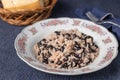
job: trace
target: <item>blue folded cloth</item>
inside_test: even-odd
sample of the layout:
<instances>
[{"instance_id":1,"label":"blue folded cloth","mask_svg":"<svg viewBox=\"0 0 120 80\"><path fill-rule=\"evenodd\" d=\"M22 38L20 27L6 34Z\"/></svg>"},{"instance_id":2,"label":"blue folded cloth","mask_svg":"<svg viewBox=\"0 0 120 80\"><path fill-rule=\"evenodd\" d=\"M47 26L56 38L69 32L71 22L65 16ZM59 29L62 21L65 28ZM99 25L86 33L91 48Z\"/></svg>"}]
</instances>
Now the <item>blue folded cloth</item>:
<instances>
[{"instance_id":1,"label":"blue folded cloth","mask_svg":"<svg viewBox=\"0 0 120 80\"><path fill-rule=\"evenodd\" d=\"M75 10L75 14L80 18L84 19L88 19L89 21L89 19L86 15L86 14L88 11L92 12L93 16L94 15L102 21L110 21L114 22L118 24L120 24L120 19L115 18L113 14L111 13L107 13L96 8L81 8L83 9L79 8ZM114 25L107 23L103 24L101 24L105 27L111 32L115 35L119 42L120 44L120 28Z\"/></svg>"}]
</instances>

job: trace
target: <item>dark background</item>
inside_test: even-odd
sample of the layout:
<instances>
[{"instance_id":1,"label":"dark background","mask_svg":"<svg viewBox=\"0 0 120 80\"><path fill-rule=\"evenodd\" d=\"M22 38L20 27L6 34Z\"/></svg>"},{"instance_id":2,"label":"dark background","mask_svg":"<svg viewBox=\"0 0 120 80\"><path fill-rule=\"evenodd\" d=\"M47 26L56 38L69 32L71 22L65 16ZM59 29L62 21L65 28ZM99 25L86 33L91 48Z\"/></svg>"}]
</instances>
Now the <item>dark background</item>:
<instances>
[{"instance_id":1,"label":"dark background","mask_svg":"<svg viewBox=\"0 0 120 80\"><path fill-rule=\"evenodd\" d=\"M16 54L16 52L14 48L14 41L17 35L24 27L18 27L10 25L6 23L1 20L0 21L0 80L120 80L120 53L117 57L109 66L99 71L92 73L83 75L73 76L64 76L48 74L37 70L30 67L21 60L20 60ZM56 5L50 18L65 17L77 17L74 13L75 9L78 8L83 8L87 6L99 8L100 9L107 12L112 12L118 19L120 16L120 0L58 0L57 4Z\"/></svg>"}]
</instances>

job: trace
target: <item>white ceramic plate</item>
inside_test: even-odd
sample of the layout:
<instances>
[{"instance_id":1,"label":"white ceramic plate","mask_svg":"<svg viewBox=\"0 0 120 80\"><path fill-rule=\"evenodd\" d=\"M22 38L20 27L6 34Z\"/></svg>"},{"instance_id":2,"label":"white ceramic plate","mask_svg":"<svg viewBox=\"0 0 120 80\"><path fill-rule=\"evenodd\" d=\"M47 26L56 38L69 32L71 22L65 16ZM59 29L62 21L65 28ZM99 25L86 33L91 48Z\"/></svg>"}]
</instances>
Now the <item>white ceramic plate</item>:
<instances>
[{"instance_id":1,"label":"white ceramic plate","mask_svg":"<svg viewBox=\"0 0 120 80\"><path fill-rule=\"evenodd\" d=\"M101 26L89 21L81 19L72 18L58 18L56 19L50 19L44 20L29 26L23 29L18 35L15 40L15 43L14 43L17 54L20 58L21 59L30 66L38 70L49 73L64 75L75 75L89 73L99 70L105 67L111 63L113 59L117 56L118 50L118 43L116 39L108 30ZM93 37L96 44L100 47L100 51L99 55L94 61L94 62L87 66L82 68L76 69L68 69L70 70L62 69L53 69L45 65L44 65L38 61L35 57L33 50L33 45L39 41L44 37L52 32L56 30L60 30L61 29L66 29L64 30L73 29L78 29L79 31L92 36Z\"/></svg>"}]
</instances>

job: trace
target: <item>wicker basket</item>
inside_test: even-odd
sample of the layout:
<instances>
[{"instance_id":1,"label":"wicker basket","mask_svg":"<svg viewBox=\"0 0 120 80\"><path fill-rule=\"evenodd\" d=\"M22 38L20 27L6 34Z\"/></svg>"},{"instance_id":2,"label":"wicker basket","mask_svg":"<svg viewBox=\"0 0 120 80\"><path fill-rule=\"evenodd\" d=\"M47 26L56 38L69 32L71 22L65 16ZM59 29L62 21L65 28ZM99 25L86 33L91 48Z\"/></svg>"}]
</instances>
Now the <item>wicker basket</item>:
<instances>
[{"instance_id":1,"label":"wicker basket","mask_svg":"<svg viewBox=\"0 0 120 80\"><path fill-rule=\"evenodd\" d=\"M2 8L2 4L0 1L0 6L1 4L0 9L0 18L10 24L18 26L23 26L32 24L38 21L49 17L51 13L52 9L54 6L56 2L56 0L49 0L49 3L48 0L47 1L46 3L45 1L45 5L44 3L45 7L41 9L37 9L29 11L17 11L17 12L6 10L8 9L4 9Z\"/></svg>"}]
</instances>

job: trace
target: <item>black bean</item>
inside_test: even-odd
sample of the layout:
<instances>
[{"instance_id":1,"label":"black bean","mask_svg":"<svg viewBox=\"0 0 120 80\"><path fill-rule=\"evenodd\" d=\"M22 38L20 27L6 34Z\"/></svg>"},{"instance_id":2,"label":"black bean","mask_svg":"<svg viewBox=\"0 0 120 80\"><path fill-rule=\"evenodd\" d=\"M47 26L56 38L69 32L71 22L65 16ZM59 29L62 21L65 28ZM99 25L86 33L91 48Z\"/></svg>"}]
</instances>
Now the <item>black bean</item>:
<instances>
[{"instance_id":1,"label":"black bean","mask_svg":"<svg viewBox=\"0 0 120 80\"><path fill-rule=\"evenodd\" d=\"M85 36L83 34L80 39L84 40L85 38Z\"/></svg>"},{"instance_id":2,"label":"black bean","mask_svg":"<svg viewBox=\"0 0 120 80\"><path fill-rule=\"evenodd\" d=\"M73 60L74 66L73 64L70 66L75 67L76 67L79 61L80 60L74 59Z\"/></svg>"},{"instance_id":3,"label":"black bean","mask_svg":"<svg viewBox=\"0 0 120 80\"><path fill-rule=\"evenodd\" d=\"M75 62L71 62L71 67L76 67L77 65Z\"/></svg>"},{"instance_id":4,"label":"black bean","mask_svg":"<svg viewBox=\"0 0 120 80\"><path fill-rule=\"evenodd\" d=\"M50 61L50 63L54 63L54 61Z\"/></svg>"},{"instance_id":5,"label":"black bean","mask_svg":"<svg viewBox=\"0 0 120 80\"><path fill-rule=\"evenodd\" d=\"M78 37L81 41L82 38L78 36Z\"/></svg>"},{"instance_id":6,"label":"black bean","mask_svg":"<svg viewBox=\"0 0 120 80\"><path fill-rule=\"evenodd\" d=\"M43 51L41 54L44 56L44 55Z\"/></svg>"},{"instance_id":7,"label":"black bean","mask_svg":"<svg viewBox=\"0 0 120 80\"><path fill-rule=\"evenodd\" d=\"M65 36L69 37L72 36L68 33L66 33Z\"/></svg>"},{"instance_id":8,"label":"black bean","mask_svg":"<svg viewBox=\"0 0 120 80\"><path fill-rule=\"evenodd\" d=\"M77 65L78 65L79 68L83 67L81 65L82 62L83 64L83 60L80 60Z\"/></svg>"},{"instance_id":9,"label":"black bean","mask_svg":"<svg viewBox=\"0 0 120 80\"><path fill-rule=\"evenodd\" d=\"M83 56L80 54L78 54L78 57L81 58Z\"/></svg>"},{"instance_id":10,"label":"black bean","mask_svg":"<svg viewBox=\"0 0 120 80\"><path fill-rule=\"evenodd\" d=\"M78 67L81 68L82 67L79 63Z\"/></svg>"},{"instance_id":11,"label":"black bean","mask_svg":"<svg viewBox=\"0 0 120 80\"><path fill-rule=\"evenodd\" d=\"M60 31L55 31L56 35L60 35Z\"/></svg>"},{"instance_id":12,"label":"black bean","mask_svg":"<svg viewBox=\"0 0 120 80\"><path fill-rule=\"evenodd\" d=\"M44 37L41 41L45 42L46 40Z\"/></svg>"},{"instance_id":13,"label":"black bean","mask_svg":"<svg viewBox=\"0 0 120 80\"><path fill-rule=\"evenodd\" d=\"M82 46L83 52L85 52L85 48L83 47Z\"/></svg>"},{"instance_id":14,"label":"black bean","mask_svg":"<svg viewBox=\"0 0 120 80\"><path fill-rule=\"evenodd\" d=\"M73 63L75 62L71 62L70 66L73 67Z\"/></svg>"},{"instance_id":15,"label":"black bean","mask_svg":"<svg viewBox=\"0 0 120 80\"><path fill-rule=\"evenodd\" d=\"M82 55L84 55L84 57L88 54L83 47L83 50Z\"/></svg>"},{"instance_id":16,"label":"black bean","mask_svg":"<svg viewBox=\"0 0 120 80\"><path fill-rule=\"evenodd\" d=\"M62 53L63 52L65 48L64 47L63 45L61 48Z\"/></svg>"},{"instance_id":17,"label":"black bean","mask_svg":"<svg viewBox=\"0 0 120 80\"><path fill-rule=\"evenodd\" d=\"M70 54L64 56L67 58L71 56L73 54L70 53Z\"/></svg>"},{"instance_id":18,"label":"black bean","mask_svg":"<svg viewBox=\"0 0 120 80\"><path fill-rule=\"evenodd\" d=\"M73 34L73 39L74 39L78 36L76 34Z\"/></svg>"},{"instance_id":19,"label":"black bean","mask_svg":"<svg viewBox=\"0 0 120 80\"><path fill-rule=\"evenodd\" d=\"M86 43L86 46L90 47L90 43ZM85 40L85 42L86 42L86 41Z\"/></svg>"},{"instance_id":20,"label":"black bean","mask_svg":"<svg viewBox=\"0 0 120 80\"><path fill-rule=\"evenodd\" d=\"M90 43L87 43L86 45L86 49L84 49L84 52L87 53L91 53L92 52L91 49Z\"/></svg>"},{"instance_id":21,"label":"black bean","mask_svg":"<svg viewBox=\"0 0 120 80\"><path fill-rule=\"evenodd\" d=\"M59 51L61 49L57 48L53 48L56 50L54 51Z\"/></svg>"},{"instance_id":22,"label":"black bean","mask_svg":"<svg viewBox=\"0 0 120 80\"><path fill-rule=\"evenodd\" d=\"M96 50L91 48L90 47L91 52L96 52Z\"/></svg>"},{"instance_id":23,"label":"black bean","mask_svg":"<svg viewBox=\"0 0 120 80\"><path fill-rule=\"evenodd\" d=\"M93 40L92 36L87 36L87 38L91 38Z\"/></svg>"},{"instance_id":24,"label":"black bean","mask_svg":"<svg viewBox=\"0 0 120 80\"><path fill-rule=\"evenodd\" d=\"M48 57L52 56L52 55L48 50Z\"/></svg>"},{"instance_id":25,"label":"black bean","mask_svg":"<svg viewBox=\"0 0 120 80\"><path fill-rule=\"evenodd\" d=\"M93 61L90 57L89 60L90 62L94 62Z\"/></svg>"},{"instance_id":26,"label":"black bean","mask_svg":"<svg viewBox=\"0 0 120 80\"><path fill-rule=\"evenodd\" d=\"M85 35L83 32L82 35Z\"/></svg>"},{"instance_id":27,"label":"black bean","mask_svg":"<svg viewBox=\"0 0 120 80\"><path fill-rule=\"evenodd\" d=\"M98 46L96 45L91 45L93 46L89 46L90 51L92 52L96 52L96 50Z\"/></svg>"},{"instance_id":28,"label":"black bean","mask_svg":"<svg viewBox=\"0 0 120 80\"><path fill-rule=\"evenodd\" d=\"M82 48L83 50L83 52L81 52L87 54L87 52L86 48Z\"/></svg>"},{"instance_id":29,"label":"black bean","mask_svg":"<svg viewBox=\"0 0 120 80\"><path fill-rule=\"evenodd\" d=\"M57 41L56 44L59 44Z\"/></svg>"},{"instance_id":30,"label":"black bean","mask_svg":"<svg viewBox=\"0 0 120 80\"><path fill-rule=\"evenodd\" d=\"M41 62L48 64L48 58L47 57L43 57L43 61Z\"/></svg>"},{"instance_id":31,"label":"black bean","mask_svg":"<svg viewBox=\"0 0 120 80\"><path fill-rule=\"evenodd\" d=\"M69 65L67 63L63 63L65 64L61 65L61 68L68 68Z\"/></svg>"},{"instance_id":32,"label":"black bean","mask_svg":"<svg viewBox=\"0 0 120 80\"><path fill-rule=\"evenodd\" d=\"M38 54L39 55L40 55L39 51Z\"/></svg>"},{"instance_id":33,"label":"black bean","mask_svg":"<svg viewBox=\"0 0 120 80\"><path fill-rule=\"evenodd\" d=\"M66 37L67 40L71 40L71 38L70 37Z\"/></svg>"},{"instance_id":34,"label":"black bean","mask_svg":"<svg viewBox=\"0 0 120 80\"><path fill-rule=\"evenodd\" d=\"M89 60L87 63L86 61L86 65L90 64Z\"/></svg>"},{"instance_id":35,"label":"black bean","mask_svg":"<svg viewBox=\"0 0 120 80\"><path fill-rule=\"evenodd\" d=\"M82 33L82 36L86 36L86 34Z\"/></svg>"},{"instance_id":36,"label":"black bean","mask_svg":"<svg viewBox=\"0 0 120 80\"><path fill-rule=\"evenodd\" d=\"M80 45L76 44L75 43L74 50L80 50L81 49Z\"/></svg>"},{"instance_id":37,"label":"black bean","mask_svg":"<svg viewBox=\"0 0 120 80\"><path fill-rule=\"evenodd\" d=\"M78 57L79 59L78 54L75 54L74 55L77 59Z\"/></svg>"},{"instance_id":38,"label":"black bean","mask_svg":"<svg viewBox=\"0 0 120 80\"><path fill-rule=\"evenodd\" d=\"M95 47L98 48L98 46L94 44Z\"/></svg>"},{"instance_id":39,"label":"black bean","mask_svg":"<svg viewBox=\"0 0 120 80\"><path fill-rule=\"evenodd\" d=\"M83 62L82 58L79 62L82 63L83 63Z\"/></svg>"},{"instance_id":40,"label":"black bean","mask_svg":"<svg viewBox=\"0 0 120 80\"><path fill-rule=\"evenodd\" d=\"M61 65L62 63L62 61L58 60L56 64Z\"/></svg>"},{"instance_id":41,"label":"black bean","mask_svg":"<svg viewBox=\"0 0 120 80\"><path fill-rule=\"evenodd\" d=\"M66 57L62 60L64 61L68 61L68 57Z\"/></svg>"},{"instance_id":42,"label":"black bean","mask_svg":"<svg viewBox=\"0 0 120 80\"><path fill-rule=\"evenodd\" d=\"M47 46L47 44L43 44L44 48L48 47Z\"/></svg>"},{"instance_id":43,"label":"black bean","mask_svg":"<svg viewBox=\"0 0 120 80\"><path fill-rule=\"evenodd\" d=\"M66 44L62 45L65 46L66 46Z\"/></svg>"},{"instance_id":44,"label":"black bean","mask_svg":"<svg viewBox=\"0 0 120 80\"><path fill-rule=\"evenodd\" d=\"M76 54L74 52L70 52L69 56Z\"/></svg>"},{"instance_id":45,"label":"black bean","mask_svg":"<svg viewBox=\"0 0 120 80\"><path fill-rule=\"evenodd\" d=\"M81 54L74 54L75 57L79 59L81 58Z\"/></svg>"},{"instance_id":46,"label":"black bean","mask_svg":"<svg viewBox=\"0 0 120 80\"><path fill-rule=\"evenodd\" d=\"M37 43L37 47L38 45L39 47L42 45L41 41Z\"/></svg>"},{"instance_id":47,"label":"black bean","mask_svg":"<svg viewBox=\"0 0 120 80\"><path fill-rule=\"evenodd\" d=\"M47 48L53 49L53 46L52 45L48 45Z\"/></svg>"},{"instance_id":48,"label":"black bean","mask_svg":"<svg viewBox=\"0 0 120 80\"><path fill-rule=\"evenodd\" d=\"M85 41L85 45L86 47L88 43Z\"/></svg>"},{"instance_id":49,"label":"black bean","mask_svg":"<svg viewBox=\"0 0 120 80\"><path fill-rule=\"evenodd\" d=\"M76 63L78 63L80 59L74 59L72 60Z\"/></svg>"},{"instance_id":50,"label":"black bean","mask_svg":"<svg viewBox=\"0 0 120 80\"><path fill-rule=\"evenodd\" d=\"M57 46L60 47L60 45Z\"/></svg>"},{"instance_id":51,"label":"black bean","mask_svg":"<svg viewBox=\"0 0 120 80\"><path fill-rule=\"evenodd\" d=\"M68 32L67 34L66 32L65 37L67 40L71 40L71 36Z\"/></svg>"},{"instance_id":52,"label":"black bean","mask_svg":"<svg viewBox=\"0 0 120 80\"><path fill-rule=\"evenodd\" d=\"M94 46L95 48L99 48L98 47L95 43L91 46Z\"/></svg>"},{"instance_id":53,"label":"black bean","mask_svg":"<svg viewBox=\"0 0 120 80\"><path fill-rule=\"evenodd\" d=\"M75 45L78 45L78 43L79 42L75 41Z\"/></svg>"},{"instance_id":54,"label":"black bean","mask_svg":"<svg viewBox=\"0 0 120 80\"><path fill-rule=\"evenodd\" d=\"M89 60L86 64L87 65L91 63L92 61L90 57Z\"/></svg>"},{"instance_id":55,"label":"black bean","mask_svg":"<svg viewBox=\"0 0 120 80\"><path fill-rule=\"evenodd\" d=\"M41 51L39 51L38 54L39 56L41 53Z\"/></svg>"},{"instance_id":56,"label":"black bean","mask_svg":"<svg viewBox=\"0 0 120 80\"><path fill-rule=\"evenodd\" d=\"M66 34L62 34L63 38L65 35Z\"/></svg>"},{"instance_id":57,"label":"black bean","mask_svg":"<svg viewBox=\"0 0 120 80\"><path fill-rule=\"evenodd\" d=\"M82 48L78 45L76 46L77 50L80 50Z\"/></svg>"},{"instance_id":58,"label":"black bean","mask_svg":"<svg viewBox=\"0 0 120 80\"><path fill-rule=\"evenodd\" d=\"M46 57L45 56L45 55L42 51L41 55L42 53L42 58Z\"/></svg>"},{"instance_id":59,"label":"black bean","mask_svg":"<svg viewBox=\"0 0 120 80\"><path fill-rule=\"evenodd\" d=\"M45 50L43 47L42 50Z\"/></svg>"},{"instance_id":60,"label":"black bean","mask_svg":"<svg viewBox=\"0 0 120 80\"><path fill-rule=\"evenodd\" d=\"M80 55L83 57L84 57L88 54L90 54L88 52L84 52Z\"/></svg>"},{"instance_id":61,"label":"black bean","mask_svg":"<svg viewBox=\"0 0 120 80\"><path fill-rule=\"evenodd\" d=\"M91 39L92 42L91 43L93 42L93 38L90 36L86 36L85 39L86 42L88 40L86 39Z\"/></svg>"}]
</instances>

